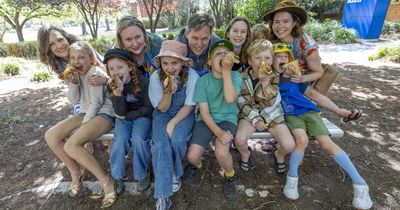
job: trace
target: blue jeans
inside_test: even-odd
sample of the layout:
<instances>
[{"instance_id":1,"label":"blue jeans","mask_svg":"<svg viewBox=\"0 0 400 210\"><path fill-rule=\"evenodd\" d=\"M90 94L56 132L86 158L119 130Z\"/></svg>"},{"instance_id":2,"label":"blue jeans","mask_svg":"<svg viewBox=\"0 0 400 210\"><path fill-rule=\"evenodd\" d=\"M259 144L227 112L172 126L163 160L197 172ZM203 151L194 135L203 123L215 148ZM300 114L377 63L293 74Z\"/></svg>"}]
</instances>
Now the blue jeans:
<instances>
[{"instance_id":1,"label":"blue jeans","mask_svg":"<svg viewBox=\"0 0 400 210\"><path fill-rule=\"evenodd\" d=\"M154 198L165 198L172 195L172 177L175 172L176 177L181 177L183 174L183 160L186 155L188 142L191 134L194 123L194 113L193 111L176 125L170 139L166 131L166 127L169 121L173 118L183 105L185 97L185 89L184 89L175 93L172 98L170 107L167 112L161 112L157 109L154 110L153 115L153 124L152 137L154 144L152 147L152 154L153 168L155 176L155 191Z\"/></svg>"},{"instance_id":2,"label":"blue jeans","mask_svg":"<svg viewBox=\"0 0 400 210\"><path fill-rule=\"evenodd\" d=\"M116 121L114 134L114 138L111 144L110 161L111 174L114 179L119 180L125 177L125 158L131 145L133 156L133 165L134 179L139 180L146 178L150 157L150 150L149 139L151 131L151 119L144 117L140 117L136 119L131 121L116 118Z\"/></svg>"}]
</instances>

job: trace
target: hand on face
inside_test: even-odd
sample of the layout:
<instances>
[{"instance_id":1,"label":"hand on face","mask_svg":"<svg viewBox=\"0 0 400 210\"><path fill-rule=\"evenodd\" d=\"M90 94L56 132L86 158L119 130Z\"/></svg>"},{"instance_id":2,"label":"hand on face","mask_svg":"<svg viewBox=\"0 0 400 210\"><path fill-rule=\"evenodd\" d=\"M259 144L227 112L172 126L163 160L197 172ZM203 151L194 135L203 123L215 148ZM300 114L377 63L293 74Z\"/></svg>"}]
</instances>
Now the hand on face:
<instances>
[{"instance_id":1,"label":"hand on face","mask_svg":"<svg viewBox=\"0 0 400 210\"><path fill-rule=\"evenodd\" d=\"M118 76L114 75L112 75L111 80L109 84L109 85L112 90L114 95L117 96L121 96L123 91L124 86L122 81Z\"/></svg>"},{"instance_id":2,"label":"hand on face","mask_svg":"<svg viewBox=\"0 0 400 210\"><path fill-rule=\"evenodd\" d=\"M263 80L267 79L269 75L271 75L273 71L271 66L265 63L267 62L263 61L262 62L259 68L258 72L258 76L259 80Z\"/></svg>"},{"instance_id":3,"label":"hand on face","mask_svg":"<svg viewBox=\"0 0 400 210\"><path fill-rule=\"evenodd\" d=\"M166 75L168 76L164 79L163 83L164 89L164 93L167 94L172 94L176 92L178 84L177 86L177 77L179 76L173 75Z\"/></svg>"},{"instance_id":4,"label":"hand on face","mask_svg":"<svg viewBox=\"0 0 400 210\"><path fill-rule=\"evenodd\" d=\"M240 63L239 59L238 61L238 56L235 55L233 51L231 51L227 53L226 54L221 60L220 62L223 70L232 70L234 63Z\"/></svg>"}]
</instances>

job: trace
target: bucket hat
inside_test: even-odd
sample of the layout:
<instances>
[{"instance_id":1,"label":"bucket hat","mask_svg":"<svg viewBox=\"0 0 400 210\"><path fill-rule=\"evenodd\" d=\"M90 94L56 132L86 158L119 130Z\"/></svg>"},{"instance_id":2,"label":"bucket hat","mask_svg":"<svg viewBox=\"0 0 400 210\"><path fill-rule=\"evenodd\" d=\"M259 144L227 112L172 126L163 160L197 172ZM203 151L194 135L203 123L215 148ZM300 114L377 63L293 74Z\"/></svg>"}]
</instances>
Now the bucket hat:
<instances>
[{"instance_id":1,"label":"bucket hat","mask_svg":"<svg viewBox=\"0 0 400 210\"><path fill-rule=\"evenodd\" d=\"M300 7L295 3L290 1L281 1L281 2L277 4L276 8L272 11L268 13L263 16L263 20L267 22L272 19L276 13L283 12L288 12L297 16L298 16L301 22L300 25L302 26L306 24L308 17L306 10Z\"/></svg>"}]
</instances>

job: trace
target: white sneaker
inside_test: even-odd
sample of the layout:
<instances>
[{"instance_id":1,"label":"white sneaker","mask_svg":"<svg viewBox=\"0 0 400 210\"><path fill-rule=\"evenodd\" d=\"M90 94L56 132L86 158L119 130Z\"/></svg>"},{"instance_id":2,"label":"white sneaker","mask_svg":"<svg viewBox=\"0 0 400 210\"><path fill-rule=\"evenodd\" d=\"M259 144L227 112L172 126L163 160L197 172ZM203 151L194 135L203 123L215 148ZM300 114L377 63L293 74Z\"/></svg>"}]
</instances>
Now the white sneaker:
<instances>
[{"instance_id":1,"label":"white sneaker","mask_svg":"<svg viewBox=\"0 0 400 210\"><path fill-rule=\"evenodd\" d=\"M354 195L352 203L353 207L357 208L358 209L369 209L372 207L372 203L371 199L369 195L369 188L367 184L363 185L353 184L354 191Z\"/></svg>"},{"instance_id":2,"label":"white sneaker","mask_svg":"<svg viewBox=\"0 0 400 210\"><path fill-rule=\"evenodd\" d=\"M287 176L286 183L284 189L284 195L288 198L292 200L295 200L299 198L298 187L298 177L293 177Z\"/></svg>"},{"instance_id":3,"label":"white sneaker","mask_svg":"<svg viewBox=\"0 0 400 210\"><path fill-rule=\"evenodd\" d=\"M173 186L173 193L177 192L180 188L181 186L181 182L180 178L179 178L174 175L172 180Z\"/></svg>"}]
</instances>

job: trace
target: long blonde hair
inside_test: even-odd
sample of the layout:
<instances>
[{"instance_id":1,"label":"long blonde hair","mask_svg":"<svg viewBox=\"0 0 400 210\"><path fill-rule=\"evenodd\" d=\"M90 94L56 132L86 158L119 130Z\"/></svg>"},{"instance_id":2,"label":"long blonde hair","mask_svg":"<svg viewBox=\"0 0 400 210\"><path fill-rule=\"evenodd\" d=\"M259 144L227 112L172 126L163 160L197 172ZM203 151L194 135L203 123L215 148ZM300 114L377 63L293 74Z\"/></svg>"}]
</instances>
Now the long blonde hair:
<instances>
[{"instance_id":1,"label":"long blonde hair","mask_svg":"<svg viewBox=\"0 0 400 210\"><path fill-rule=\"evenodd\" d=\"M104 70L105 72L105 69L103 65L96 59L95 53L93 49L89 43L85 41L78 41L69 46L69 55L71 51L71 49L81 48L79 49L81 50L88 55L93 60L93 64L91 65L94 65Z\"/></svg>"}]
</instances>

